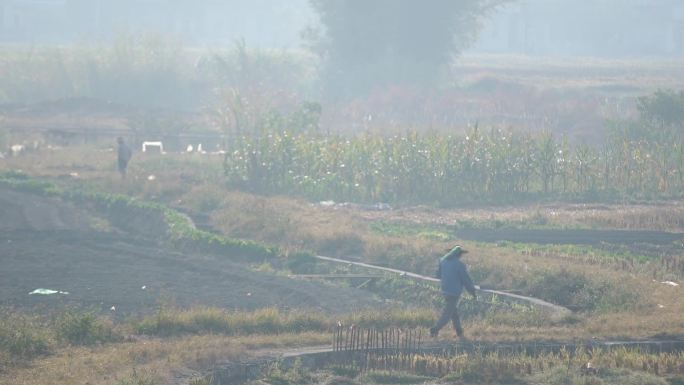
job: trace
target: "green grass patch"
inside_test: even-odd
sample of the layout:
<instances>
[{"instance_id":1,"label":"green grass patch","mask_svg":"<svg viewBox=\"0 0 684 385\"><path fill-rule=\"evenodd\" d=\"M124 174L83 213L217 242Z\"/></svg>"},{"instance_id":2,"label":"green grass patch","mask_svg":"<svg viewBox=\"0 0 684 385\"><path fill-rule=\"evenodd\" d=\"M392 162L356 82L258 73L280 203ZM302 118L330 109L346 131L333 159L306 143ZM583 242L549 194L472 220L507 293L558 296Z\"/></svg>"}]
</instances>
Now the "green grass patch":
<instances>
[{"instance_id":1,"label":"green grass patch","mask_svg":"<svg viewBox=\"0 0 684 385\"><path fill-rule=\"evenodd\" d=\"M434 379L430 377L422 376L409 373L380 371L374 371L364 375L359 379L362 383L381 384L421 384Z\"/></svg>"},{"instance_id":2,"label":"green grass patch","mask_svg":"<svg viewBox=\"0 0 684 385\"><path fill-rule=\"evenodd\" d=\"M277 249L252 241L231 238L197 229L188 217L159 203L143 201L121 194L113 194L80 187L60 186L50 182L33 179L21 173L14 172L0 173L0 183L18 191L27 192L44 196L55 196L73 202L91 204L100 212L104 213L113 225L136 234L154 232L152 236L166 236L168 241L178 247L191 249L195 251L211 252L254 261L275 257L278 253Z\"/></svg>"},{"instance_id":3,"label":"green grass patch","mask_svg":"<svg viewBox=\"0 0 684 385\"><path fill-rule=\"evenodd\" d=\"M547 245L528 243L520 243L507 241L503 241L495 244L480 244L486 247L497 247L515 250L516 252L527 255L543 255L562 257L578 257L599 262L609 260L633 260L640 263L648 262L654 258L643 254L634 253L627 249L619 247L618 245L610 245L610 248L595 247L588 245L564 244L551 244Z\"/></svg>"},{"instance_id":4,"label":"green grass patch","mask_svg":"<svg viewBox=\"0 0 684 385\"><path fill-rule=\"evenodd\" d=\"M429 240L442 241L449 241L455 239L446 226L405 223L401 223L394 221L375 221L370 226L371 231L382 235L398 237L413 236Z\"/></svg>"}]
</instances>

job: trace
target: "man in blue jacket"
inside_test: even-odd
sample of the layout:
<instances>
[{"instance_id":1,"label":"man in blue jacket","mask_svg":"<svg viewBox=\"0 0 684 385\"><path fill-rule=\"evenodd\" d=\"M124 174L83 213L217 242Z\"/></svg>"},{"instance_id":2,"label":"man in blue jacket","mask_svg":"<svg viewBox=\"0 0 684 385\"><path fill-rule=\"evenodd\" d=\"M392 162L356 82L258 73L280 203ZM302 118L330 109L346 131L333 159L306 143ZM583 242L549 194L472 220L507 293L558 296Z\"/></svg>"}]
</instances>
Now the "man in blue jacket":
<instances>
[{"instance_id":1,"label":"man in blue jacket","mask_svg":"<svg viewBox=\"0 0 684 385\"><path fill-rule=\"evenodd\" d=\"M468 252L460 246L456 246L440 259L436 277L440 279L441 283L441 290L445 300L445 305L441 316L437 322L430 330L431 337L436 337L441 329L451 320L458 336L462 338L464 336L457 308L458 302L464 287L476 300L476 291L465 265L459 258L464 254Z\"/></svg>"},{"instance_id":2,"label":"man in blue jacket","mask_svg":"<svg viewBox=\"0 0 684 385\"><path fill-rule=\"evenodd\" d=\"M118 137L117 140L118 147L117 151L118 157L118 169L120 173L122 178L126 178L126 171L128 163L132 156L132 151L128 145L127 146L122 137Z\"/></svg>"}]
</instances>

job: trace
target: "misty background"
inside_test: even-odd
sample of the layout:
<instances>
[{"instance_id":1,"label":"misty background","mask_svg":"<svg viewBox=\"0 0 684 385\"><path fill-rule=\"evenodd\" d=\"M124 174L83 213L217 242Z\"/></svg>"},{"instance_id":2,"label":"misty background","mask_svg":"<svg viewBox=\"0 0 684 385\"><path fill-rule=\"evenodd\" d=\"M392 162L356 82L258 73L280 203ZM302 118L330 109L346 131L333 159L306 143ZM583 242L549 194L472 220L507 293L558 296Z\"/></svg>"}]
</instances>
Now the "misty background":
<instances>
[{"instance_id":1,"label":"misty background","mask_svg":"<svg viewBox=\"0 0 684 385\"><path fill-rule=\"evenodd\" d=\"M327 133L394 133L415 130L463 133L473 126L536 131L549 130L575 141L604 139L607 126L638 115L637 99L662 88L680 88L684 74L684 5L678 0L432 0L424 3L410 0L340 1L312 0L244 0L195 2L187 0L0 0L0 123L9 132L35 127L129 129L138 132L218 132L229 135L276 129Z\"/></svg>"},{"instance_id":2,"label":"misty background","mask_svg":"<svg viewBox=\"0 0 684 385\"><path fill-rule=\"evenodd\" d=\"M248 47L278 49L295 49L303 47L302 30L318 24L317 16L308 0L231 0L227 1L153 0L0 0L0 42L8 44L73 44L111 41L122 34L156 33L171 36L193 46L227 47L236 39L244 39ZM534 55L579 55L609 57L635 57L650 56L681 57L684 53L684 4L677 0L519 0L502 5L486 19L481 33L465 53L500 53ZM417 24L403 26L408 30L418 31L425 26Z\"/></svg>"}]
</instances>

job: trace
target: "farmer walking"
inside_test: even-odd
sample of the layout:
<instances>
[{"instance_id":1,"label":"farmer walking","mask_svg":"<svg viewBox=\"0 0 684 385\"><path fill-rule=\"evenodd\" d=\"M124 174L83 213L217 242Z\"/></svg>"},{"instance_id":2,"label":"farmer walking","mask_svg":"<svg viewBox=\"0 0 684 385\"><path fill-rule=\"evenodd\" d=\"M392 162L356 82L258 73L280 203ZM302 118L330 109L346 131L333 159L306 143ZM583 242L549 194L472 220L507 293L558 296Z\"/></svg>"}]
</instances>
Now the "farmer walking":
<instances>
[{"instance_id":1,"label":"farmer walking","mask_svg":"<svg viewBox=\"0 0 684 385\"><path fill-rule=\"evenodd\" d=\"M436 337L441 329L450 321L452 322L456 332L459 337L463 339L464 335L457 308L460 297L464 287L476 300L476 291L465 265L460 259L463 254L468 253L460 246L456 246L440 259L436 276L441 282L441 290L444 297L445 303L441 316L437 322L430 330L430 337Z\"/></svg>"},{"instance_id":2,"label":"farmer walking","mask_svg":"<svg viewBox=\"0 0 684 385\"><path fill-rule=\"evenodd\" d=\"M122 137L117 137L118 149L118 169L120 173L122 178L126 178L126 171L128 163L132 156L132 151L128 145L127 146Z\"/></svg>"}]
</instances>

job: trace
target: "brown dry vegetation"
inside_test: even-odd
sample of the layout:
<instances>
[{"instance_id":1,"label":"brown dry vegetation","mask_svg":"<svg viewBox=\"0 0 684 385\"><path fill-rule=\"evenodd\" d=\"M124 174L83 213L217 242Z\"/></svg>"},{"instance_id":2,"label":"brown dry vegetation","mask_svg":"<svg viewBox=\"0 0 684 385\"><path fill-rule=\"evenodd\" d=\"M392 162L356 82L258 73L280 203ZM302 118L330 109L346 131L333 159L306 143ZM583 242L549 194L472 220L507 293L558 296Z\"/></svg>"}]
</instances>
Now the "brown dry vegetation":
<instances>
[{"instance_id":1,"label":"brown dry vegetation","mask_svg":"<svg viewBox=\"0 0 684 385\"><path fill-rule=\"evenodd\" d=\"M186 369L197 372L209 369L218 362L250 358L259 349L275 350L279 348L326 344L330 340L327 334L305 333L299 334L232 337L209 335L167 339L145 338L127 342L91 347L71 347L65 348L48 357L37 359L20 367L16 367L9 371L0 371L0 384L13 385L121 384L123 380L130 379L135 373L141 377L150 379L152 384L168 383L175 375Z\"/></svg>"}]
</instances>

